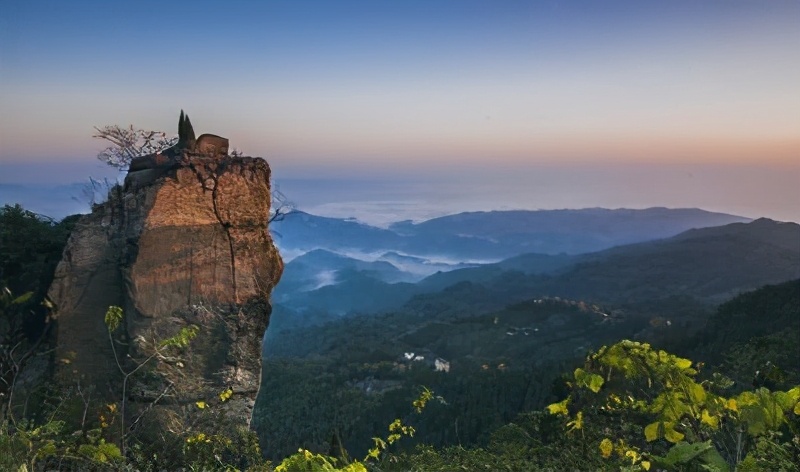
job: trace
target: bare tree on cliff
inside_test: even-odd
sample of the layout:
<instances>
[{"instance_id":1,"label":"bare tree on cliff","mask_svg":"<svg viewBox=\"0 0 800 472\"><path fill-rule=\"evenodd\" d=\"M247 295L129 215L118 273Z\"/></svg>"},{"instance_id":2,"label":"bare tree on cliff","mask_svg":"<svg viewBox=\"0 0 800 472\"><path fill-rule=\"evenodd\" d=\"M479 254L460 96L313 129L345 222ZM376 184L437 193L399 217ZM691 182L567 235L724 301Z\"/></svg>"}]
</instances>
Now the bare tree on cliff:
<instances>
[{"instance_id":1,"label":"bare tree on cliff","mask_svg":"<svg viewBox=\"0 0 800 472\"><path fill-rule=\"evenodd\" d=\"M99 152L97 158L101 161L120 170L127 170L133 158L159 152L164 150L178 143L178 136L169 137L165 132L144 130L135 128L132 124L125 128L118 125L109 125L101 128L95 127L96 134L92 137L107 141L112 144Z\"/></svg>"},{"instance_id":2,"label":"bare tree on cliff","mask_svg":"<svg viewBox=\"0 0 800 472\"><path fill-rule=\"evenodd\" d=\"M167 136L166 132L139 129L131 125L124 127L117 125L107 125L102 127L94 127L96 133L92 137L106 141L111 144L98 153L97 157L100 161L121 171L126 171L134 158L160 152L165 150L177 144L179 140L178 136ZM296 205L287 198L277 187L273 186L270 209L269 222L281 221L289 214L296 210ZM234 150L232 156L242 156L241 151ZM90 204L95 204L93 191ZM90 186L88 190L96 190Z\"/></svg>"},{"instance_id":3,"label":"bare tree on cliff","mask_svg":"<svg viewBox=\"0 0 800 472\"><path fill-rule=\"evenodd\" d=\"M280 190L276 183L272 185L271 198L270 213L268 222L271 223L277 221L281 221L288 215L296 210L296 206L293 202L289 201L285 194Z\"/></svg>"}]
</instances>

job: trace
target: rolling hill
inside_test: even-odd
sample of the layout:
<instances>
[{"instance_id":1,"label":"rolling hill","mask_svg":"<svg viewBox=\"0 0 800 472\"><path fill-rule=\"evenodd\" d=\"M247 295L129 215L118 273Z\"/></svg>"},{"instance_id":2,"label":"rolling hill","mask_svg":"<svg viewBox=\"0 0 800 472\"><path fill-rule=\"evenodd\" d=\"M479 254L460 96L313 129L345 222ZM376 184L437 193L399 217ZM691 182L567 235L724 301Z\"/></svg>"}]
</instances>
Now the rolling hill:
<instances>
[{"instance_id":1,"label":"rolling hill","mask_svg":"<svg viewBox=\"0 0 800 472\"><path fill-rule=\"evenodd\" d=\"M686 230L749 221L742 217L693 209L650 208L642 210L593 208L576 210L502 211L463 213L433 219L419 223L405 222L395 223L387 229L370 226L353 220L322 217L297 211L270 225L281 249L291 252L324 249L333 251L369 253L395 251L411 256L436 257L457 262L491 262L526 253L557 254L563 253L576 254L598 251L615 246L674 236Z\"/></svg>"}]
</instances>

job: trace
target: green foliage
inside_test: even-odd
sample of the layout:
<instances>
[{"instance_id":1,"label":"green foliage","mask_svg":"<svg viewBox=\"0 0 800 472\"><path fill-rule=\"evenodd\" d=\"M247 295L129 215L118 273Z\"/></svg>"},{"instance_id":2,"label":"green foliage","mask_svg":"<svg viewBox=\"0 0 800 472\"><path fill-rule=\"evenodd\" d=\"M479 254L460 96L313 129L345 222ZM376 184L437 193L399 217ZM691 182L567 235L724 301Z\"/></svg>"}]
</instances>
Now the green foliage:
<instances>
[{"instance_id":1,"label":"green foliage","mask_svg":"<svg viewBox=\"0 0 800 472\"><path fill-rule=\"evenodd\" d=\"M549 413L564 415L571 418L567 424L573 431L582 429L586 409L598 409L608 415L646 419L647 423L643 428L644 443L631 438L641 446L629 445L622 439L615 448L607 437L598 444L602 457L609 457L613 449L622 457L630 457L633 465L648 469L651 461L672 471L694 463L708 470L728 470L728 463L736 464L742 460L750 444L764 434L777 434L785 432L800 440L800 431L795 426L800 408L800 386L784 392L772 392L764 387L727 397L715 392L719 385L731 385L718 376L712 381L697 381L698 372L690 360L653 348L649 344L630 341L623 341L602 348L587 358L585 369L576 369L572 392L567 398L548 407ZM671 444L665 455L661 455L649 444L664 441L659 447ZM593 382L593 374L605 377ZM575 415L570 416L570 407Z\"/></svg>"},{"instance_id":2,"label":"green foliage","mask_svg":"<svg viewBox=\"0 0 800 472\"><path fill-rule=\"evenodd\" d=\"M240 427L231 434L208 434L200 432L189 435L185 440L178 463L186 466L190 470L238 471L243 470L254 471L268 470L269 463L262 459L256 436L253 432Z\"/></svg>"},{"instance_id":3,"label":"green foliage","mask_svg":"<svg viewBox=\"0 0 800 472\"><path fill-rule=\"evenodd\" d=\"M800 441L782 442L776 433L769 433L758 437L748 455L739 464L737 468L737 472L751 472L772 471L795 472L800 471Z\"/></svg>"},{"instance_id":4,"label":"green foliage","mask_svg":"<svg viewBox=\"0 0 800 472\"><path fill-rule=\"evenodd\" d=\"M200 330L198 326L194 325L190 325L180 329L177 334L169 338L163 340L159 343L161 347L167 347L184 348L188 346L192 340L196 337Z\"/></svg>"},{"instance_id":5,"label":"green foliage","mask_svg":"<svg viewBox=\"0 0 800 472\"><path fill-rule=\"evenodd\" d=\"M109 331L112 332L116 331L123 319L123 311L121 307L115 306L109 306L105 315L104 321Z\"/></svg>"},{"instance_id":6,"label":"green foliage","mask_svg":"<svg viewBox=\"0 0 800 472\"><path fill-rule=\"evenodd\" d=\"M800 335L800 279L780 284L767 286L758 290L740 295L721 305L710 318L705 328L691 341L694 345L694 355L714 364L719 364L721 369L740 386L764 386L772 390L786 389L800 383Z\"/></svg>"},{"instance_id":7,"label":"green foliage","mask_svg":"<svg viewBox=\"0 0 800 472\"><path fill-rule=\"evenodd\" d=\"M34 292L34 304L40 303L52 280L55 267L60 260L64 246L78 216L65 218L62 222L56 222L49 218L24 209L19 205L5 205L0 210L0 285L5 285L14 293Z\"/></svg>"},{"instance_id":8,"label":"green foliage","mask_svg":"<svg viewBox=\"0 0 800 472\"><path fill-rule=\"evenodd\" d=\"M26 210L18 205L5 205L0 210L0 301L0 422L23 409L14 399L18 379L22 378L29 361L36 354L39 347L46 340L51 324L50 309L51 305L45 296L75 218L70 217L60 223ZM38 409L32 401L29 408Z\"/></svg>"},{"instance_id":9,"label":"green foliage","mask_svg":"<svg viewBox=\"0 0 800 472\"><path fill-rule=\"evenodd\" d=\"M412 405L414 409L417 413L421 413L429 401L434 398L433 392L426 387L424 387L418 398L413 401Z\"/></svg>"},{"instance_id":10,"label":"green foliage","mask_svg":"<svg viewBox=\"0 0 800 472\"><path fill-rule=\"evenodd\" d=\"M197 391L188 383L183 371L188 358L186 350L199 334L200 328L195 325L184 326L174 335L163 340L141 338L134 355L120 356L111 335L122 323L125 315L120 308L112 306L107 310L106 323L109 328L109 338L120 372L123 376L119 415L120 431L118 438L123 454L136 469L163 468L203 471L256 471L269 470L269 463L263 460L255 433L246 428L239 428L227 421L221 405L233 398L234 390L228 387L217 394L205 390L208 396L197 401ZM128 418L125 413L128 398L127 389L133 378L156 385L162 393ZM165 423L154 417L150 421L146 417L165 395L178 399L190 398L192 406L178 411L172 409L162 410L169 416L169 423ZM148 430L140 425L139 431L125 424L135 425L141 421L157 431ZM116 405L109 412L115 413Z\"/></svg>"},{"instance_id":11,"label":"green foliage","mask_svg":"<svg viewBox=\"0 0 800 472\"><path fill-rule=\"evenodd\" d=\"M24 466L33 468L39 460L48 456L56 451L56 443L53 438L59 433L63 423L48 424L43 427L33 428L28 428L26 424L20 423L18 427L14 428L7 424L0 425L0 462L1 470L17 470Z\"/></svg>"},{"instance_id":12,"label":"green foliage","mask_svg":"<svg viewBox=\"0 0 800 472\"><path fill-rule=\"evenodd\" d=\"M599 391L603 384L604 380L602 376L595 374L589 373L578 367L574 372L574 376L576 384L581 387L587 388L595 393L599 392Z\"/></svg>"},{"instance_id":13,"label":"green foliage","mask_svg":"<svg viewBox=\"0 0 800 472\"><path fill-rule=\"evenodd\" d=\"M551 404L546 407L550 414L558 414L568 416L569 414L568 406L570 401L569 397L559 402Z\"/></svg>"},{"instance_id":14,"label":"green foliage","mask_svg":"<svg viewBox=\"0 0 800 472\"><path fill-rule=\"evenodd\" d=\"M64 421L55 419L51 416L45 423L38 425L25 421L19 421L12 427L6 424L0 430L0 470L52 470L55 463L60 470L119 470L125 461L119 448L102 437L103 433L100 429L86 431L82 434L67 434Z\"/></svg>"},{"instance_id":15,"label":"green foliage","mask_svg":"<svg viewBox=\"0 0 800 472\"><path fill-rule=\"evenodd\" d=\"M275 469L275 472L366 472L367 470L364 465L357 461L340 467L336 465L338 461L334 458L314 453L304 449L300 449L297 453L284 459Z\"/></svg>"},{"instance_id":16,"label":"green foliage","mask_svg":"<svg viewBox=\"0 0 800 472\"><path fill-rule=\"evenodd\" d=\"M471 471L476 470L507 471L538 470L603 470L608 464L597 454L588 453L583 443L570 436L566 435L563 426L556 417L543 412L535 411L519 416L514 422L500 428L494 432L485 446L468 448L460 446L437 448L429 446L418 446L414 451L386 456L377 466L377 470L397 472L447 472L459 470Z\"/></svg>"},{"instance_id":17,"label":"green foliage","mask_svg":"<svg viewBox=\"0 0 800 472\"><path fill-rule=\"evenodd\" d=\"M462 470L466 471L477 470L497 471L502 470L525 470L523 469L512 469L505 467L499 457L481 448L468 449L461 447L450 447L438 449L428 446L420 446L411 454L406 454L396 458L394 463L384 461L379 469L384 471L411 472L448 472L456 470Z\"/></svg>"},{"instance_id":18,"label":"green foliage","mask_svg":"<svg viewBox=\"0 0 800 472\"><path fill-rule=\"evenodd\" d=\"M389 425L389 430L390 434L387 440L388 443L391 444L398 440L403 436L409 436L413 437L415 430L414 428L410 426L404 425L400 419L397 419ZM421 413L421 409L416 412Z\"/></svg>"},{"instance_id":19,"label":"green foliage","mask_svg":"<svg viewBox=\"0 0 800 472\"><path fill-rule=\"evenodd\" d=\"M123 458L119 447L114 444L105 442L102 438L97 444L83 444L78 447L78 454L79 454L95 462L101 463L120 462Z\"/></svg>"},{"instance_id":20,"label":"green foliage","mask_svg":"<svg viewBox=\"0 0 800 472\"><path fill-rule=\"evenodd\" d=\"M663 467L669 470L679 470L693 464L699 464L704 470L724 472L729 470L729 465L714 447L710 441L693 443L679 442L671 448L664 458L656 455L651 455L653 462L660 467Z\"/></svg>"},{"instance_id":21,"label":"green foliage","mask_svg":"<svg viewBox=\"0 0 800 472\"><path fill-rule=\"evenodd\" d=\"M267 472L272 470L269 463L263 459L254 433L244 428L213 434L162 431L160 440L166 447L160 454L148 453L138 443L130 442L127 455L123 455L119 446L108 440L111 424L105 424L93 429L87 425L86 429L73 432L67 428L67 422L55 418L68 415L61 402L42 425L20 420L13 426L4 424L0 430L0 470L17 471L23 466L28 470L38 470L155 471L160 470L233 471ZM101 408L101 416L114 414L116 405L106 405Z\"/></svg>"},{"instance_id":22,"label":"green foliage","mask_svg":"<svg viewBox=\"0 0 800 472\"><path fill-rule=\"evenodd\" d=\"M30 301L34 295L31 291L16 297L8 287L3 287L0 291L0 421L13 420L15 403L14 398L17 388L18 381L23 375L28 363L38 352L39 346L44 342L50 326L50 317L46 316L42 326L35 330L32 336L26 332L26 325L36 314L31 310Z\"/></svg>"},{"instance_id":23,"label":"green foliage","mask_svg":"<svg viewBox=\"0 0 800 472\"><path fill-rule=\"evenodd\" d=\"M233 394L233 390L229 388L224 390L218 395L221 402L225 402L230 399Z\"/></svg>"},{"instance_id":24,"label":"green foliage","mask_svg":"<svg viewBox=\"0 0 800 472\"><path fill-rule=\"evenodd\" d=\"M6 286L0 295L0 304L2 304L3 315L5 315L6 307L10 307L14 305L22 305L28 302L33 296L33 292L27 292L19 296L14 297L11 292Z\"/></svg>"},{"instance_id":25,"label":"green foliage","mask_svg":"<svg viewBox=\"0 0 800 472\"><path fill-rule=\"evenodd\" d=\"M400 419L395 419L388 427L388 434L385 438L373 437L374 446L367 452L363 462L355 461L348 463L343 460L321 454L317 454L302 448L296 453L287 457L275 468L275 472L367 472L364 464L370 462L374 463L386 456L384 453L388 447L404 437L413 437L415 433L415 428L406 424ZM412 401L412 407L417 414L422 413L428 403L436 397L430 389L423 387L418 397ZM340 467L338 463L343 463Z\"/></svg>"},{"instance_id":26,"label":"green foliage","mask_svg":"<svg viewBox=\"0 0 800 472\"><path fill-rule=\"evenodd\" d=\"M367 453L364 462L371 460L376 460L380 458L381 453L404 436L413 437L416 431L414 427L403 424L402 419L396 419L388 426L389 434L385 439L378 437L373 438L374 445ZM429 401L434 398L433 392L424 386L419 397L412 402L412 406L417 414L421 413Z\"/></svg>"}]
</instances>

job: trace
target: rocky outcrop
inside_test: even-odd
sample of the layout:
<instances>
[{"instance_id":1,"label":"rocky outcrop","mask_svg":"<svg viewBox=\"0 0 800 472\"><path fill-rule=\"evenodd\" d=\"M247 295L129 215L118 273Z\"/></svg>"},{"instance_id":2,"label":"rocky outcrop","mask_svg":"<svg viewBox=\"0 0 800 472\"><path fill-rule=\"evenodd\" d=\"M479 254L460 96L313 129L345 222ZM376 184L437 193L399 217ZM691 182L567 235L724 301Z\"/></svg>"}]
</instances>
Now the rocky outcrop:
<instances>
[{"instance_id":1,"label":"rocky outcrop","mask_svg":"<svg viewBox=\"0 0 800 472\"><path fill-rule=\"evenodd\" d=\"M120 366L126 373L146 361L152 375L137 375L124 393L127 402L149 405L158 397L163 421L187 405L218 398L220 392L233 392L223 407L227 417L247 425L260 381L261 344L271 310L269 295L281 276L283 264L268 230L270 199L270 168L263 159L215 154L194 156L186 153L165 169L145 168L128 174L124 187L113 190L108 201L80 220L69 240L49 294L56 306L57 326L56 375L60 382L90 384L112 401L122 395ZM199 328L197 336L187 347L179 347L172 357L160 354L147 361L160 342L193 325ZM110 305L123 307L124 324L110 336L104 317ZM218 146L224 143L211 139Z\"/></svg>"}]
</instances>

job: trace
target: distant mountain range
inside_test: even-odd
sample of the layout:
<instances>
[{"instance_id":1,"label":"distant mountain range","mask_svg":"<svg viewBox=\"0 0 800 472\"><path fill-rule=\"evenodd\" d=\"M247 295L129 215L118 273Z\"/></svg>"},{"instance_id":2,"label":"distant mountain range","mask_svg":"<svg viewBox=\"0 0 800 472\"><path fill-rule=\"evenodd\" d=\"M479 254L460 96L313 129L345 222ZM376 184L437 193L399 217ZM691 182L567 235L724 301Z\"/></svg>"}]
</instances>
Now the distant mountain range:
<instances>
[{"instance_id":1,"label":"distant mountain range","mask_svg":"<svg viewBox=\"0 0 800 472\"><path fill-rule=\"evenodd\" d=\"M724 226L687 231L671 238L617 247L599 252L575 256L544 256L536 254L518 256L499 263L432 276L419 283L423 286L444 278L448 283L468 282L520 291L529 290L542 295L581 298L614 303L656 300L674 297L691 297L711 303L717 303L743 291L800 277L800 225L760 219L749 223L735 223Z\"/></svg>"},{"instance_id":2,"label":"distant mountain range","mask_svg":"<svg viewBox=\"0 0 800 472\"><path fill-rule=\"evenodd\" d=\"M320 248L340 252L381 253L391 251L403 254L456 262L482 262L495 261L526 253L555 254L579 254L598 251L619 245L628 244L673 236L690 229L724 225L730 223L751 221L743 217L694 209L677 209L653 208L642 210L592 208L577 210L499 211L463 213L432 219L421 223L401 222L392 225L387 229L370 226L356 221L322 217L297 211L272 225L278 244L288 252L307 251Z\"/></svg>"},{"instance_id":3,"label":"distant mountain range","mask_svg":"<svg viewBox=\"0 0 800 472\"><path fill-rule=\"evenodd\" d=\"M418 263L425 258L386 253L379 254L369 262L326 251L316 251L287 263L285 282L278 285L273 299L276 303L275 326L313 323L354 313L372 313L399 310L412 312L461 309L488 310L537 296L557 296L608 303L633 303L679 297L691 298L706 304L716 303L743 291L800 277L800 225L760 219L749 223L737 222L721 226L691 229L670 237L615 247L587 254L520 254L498 262L461 267L453 266L420 279L389 262L391 258ZM320 275L326 282L324 286L313 287ZM599 210L585 210L595 216ZM486 213L491 219L498 215ZM480 214L468 214L467 219ZM296 290L303 282L305 288Z\"/></svg>"}]
</instances>

